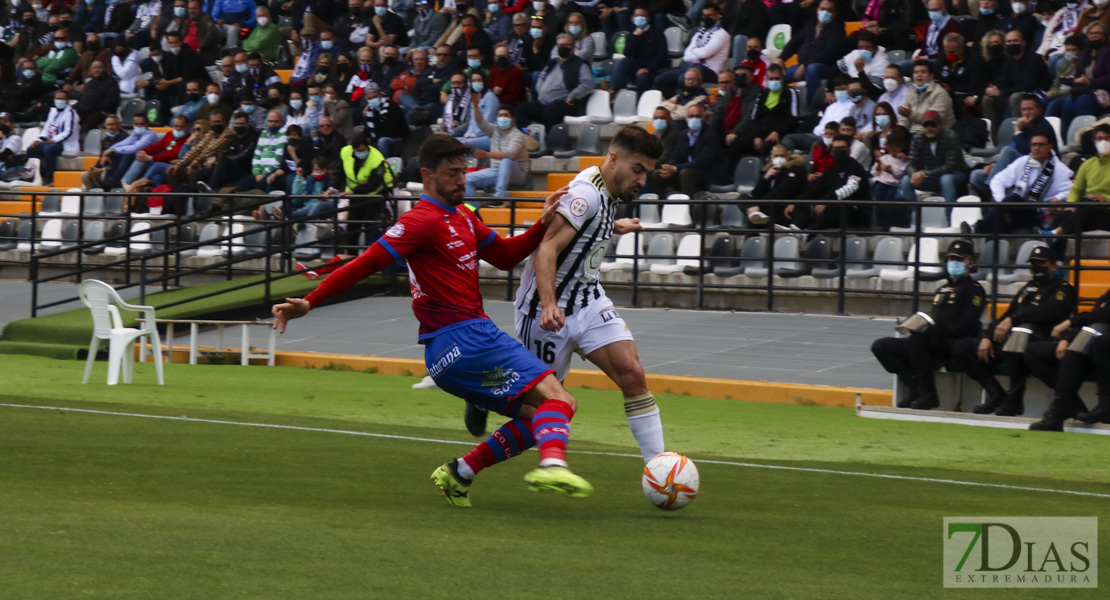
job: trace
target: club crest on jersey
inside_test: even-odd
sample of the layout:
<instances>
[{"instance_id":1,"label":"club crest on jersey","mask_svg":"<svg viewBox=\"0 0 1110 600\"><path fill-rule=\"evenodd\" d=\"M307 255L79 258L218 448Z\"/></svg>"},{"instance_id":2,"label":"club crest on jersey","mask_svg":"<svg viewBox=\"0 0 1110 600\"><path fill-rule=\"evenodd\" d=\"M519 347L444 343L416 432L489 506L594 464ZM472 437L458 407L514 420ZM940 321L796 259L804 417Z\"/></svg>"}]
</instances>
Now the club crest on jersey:
<instances>
[{"instance_id":1,"label":"club crest on jersey","mask_svg":"<svg viewBox=\"0 0 1110 600\"><path fill-rule=\"evenodd\" d=\"M385 235L392 238L398 238L402 237L405 231L405 226L401 223L396 223L391 227L387 230Z\"/></svg>"},{"instance_id":2,"label":"club crest on jersey","mask_svg":"<svg viewBox=\"0 0 1110 600\"><path fill-rule=\"evenodd\" d=\"M572 199L569 206L570 213L576 217L581 217L585 215L589 208L589 204L588 201L581 197L577 197Z\"/></svg>"}]
</instances>

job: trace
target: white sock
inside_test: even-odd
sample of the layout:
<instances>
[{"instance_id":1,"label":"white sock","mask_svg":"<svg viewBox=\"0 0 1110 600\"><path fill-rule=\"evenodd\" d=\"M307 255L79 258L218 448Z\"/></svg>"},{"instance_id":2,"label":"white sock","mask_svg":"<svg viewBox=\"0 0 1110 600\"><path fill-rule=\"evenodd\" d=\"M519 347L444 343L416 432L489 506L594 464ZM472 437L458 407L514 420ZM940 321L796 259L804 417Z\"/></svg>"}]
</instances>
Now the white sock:
<instances>
[{"instance_id":1,"label":"white sock","mask_svg":"<svg viewBox=\"0 0 1110 600\"><path fill-rule=\"evenodd\" d=\"M568 465L564 460L553 458L546 458L540 460L539 465L541 467L567 467Z\"/></svg>"},{"instance_id":2,"label":"white sock","mask_svg":"<svg viewBox=\"0 0 1110 600\"><path fill-rule=\"evenodd\" d=\"M474 479L476 474L469 464L465 460L464 458L459 458L457 470L460 477L470 480Z\"/></svg>"},{"instance_id":3,"label":"white sock","mask_svg":"<svg viewBox=\"0 0 1110 600\"><path fill-rule=\"evenodd\" d=\"M627 417L628 424L639 445L644 462L665 451L663 431L659 409L657 407L648 413Z\"/></svg>"}]
</instances>

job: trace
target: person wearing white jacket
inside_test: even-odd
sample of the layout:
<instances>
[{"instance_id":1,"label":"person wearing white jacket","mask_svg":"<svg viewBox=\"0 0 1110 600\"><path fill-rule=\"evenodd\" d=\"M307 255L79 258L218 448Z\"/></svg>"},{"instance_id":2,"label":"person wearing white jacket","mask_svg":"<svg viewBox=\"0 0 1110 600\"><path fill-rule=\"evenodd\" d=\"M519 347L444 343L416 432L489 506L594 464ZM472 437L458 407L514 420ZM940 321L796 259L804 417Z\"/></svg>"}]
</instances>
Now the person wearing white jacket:
<instances>
[{"instance_id":1,"label":"person wearing white jacket","mask_svg":"<svg viewBox=\"0 0 1110 600\"><path fill-rule=\"evenodd\" d=\"M886 67L890 64L887 53L884 47L878 45L878 39L873 33L865 31L858 34L857 39L858 47L836 62L839 70L853 78L866 77L874 87L882 87Z\"/></svg>"},{"instance_id":2,"label":"person wearing white jacket","mask_svg":"<svg viewBox=\"0 0 1110 600\"><path fill-rule=\"evenodd\" d=\"M664 99L674 95L676 89L682 87L685 72L690 68L697 68L702 72L704 82L716 83L718 73L722 70L730 52L731 40L729 33L721 26L721 9L715 4L708 4L703 8L702 27L690 39L684 53L682 62L678 67L665 70L654 79L653 87L663 92Z\"/></svg>"},{"instance_id":3,"label":"person wearing white jacket","mask_svg":"<svg viewBox=\"0 0 1110 600\"><path fill-rule=\"evenodd\" d=\"M39 138L31 143L27 153L29 158L41 158L40 170L44 185L53 185L53 178L58 156L64 152L77 154L80 150L79 132L80 128L80 119L76 111L70 106L66 92L60 90L55 93L54 105L50 111Z\"/></svg>"},{"instance_id":4,"label":"person wearing white jacket","mask_svg":"<svg viewBox=\"0 0 1110 600\"><path fill-rule=\"evenodd\" d=\"M131 94L135 93L136 82L143 71L139 65L142 58L139 52L120 44L116 49L116 54L111 57L111 64L113 72L118 79L121 94Z\"/></svg>"}]
</instances>

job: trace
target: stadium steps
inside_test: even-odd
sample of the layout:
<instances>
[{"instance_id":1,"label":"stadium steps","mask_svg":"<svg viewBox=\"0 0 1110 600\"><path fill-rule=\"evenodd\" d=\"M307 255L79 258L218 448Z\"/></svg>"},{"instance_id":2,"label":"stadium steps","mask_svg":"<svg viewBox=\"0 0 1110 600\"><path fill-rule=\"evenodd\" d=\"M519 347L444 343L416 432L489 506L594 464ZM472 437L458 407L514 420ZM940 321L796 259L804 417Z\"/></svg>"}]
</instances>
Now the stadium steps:
<instances>
[{"instance_id":1,"label":"stadium steps","mask_svg":"<svg viewBox=\"0 0 1110 600\"><path fill-rule=\"evenodd\" d=\"M542 208L518 208L513 216L511 209L499 207L481 208L481 215L483 222L492 226L497 225L510 225L510 219L513 219L511 224L518 225L522 225L538 221L542 213Z\"/></svg>"},{"instance_id":2,"label":"stadium steps","mask_svg":"<svg viewBox=\"0 0 1110 600\"><path fill-rule=\"evenodd\" d=\"M65 189L74 188L78 188L82 187L82 183L81 179L82 171L56 171L54 175L54 187Z\"/></svg>"},{"instance_id":3,"label":"stadium steps","mask_svg":"<svg viewBox=\"0 0 1110 600\"><path fill-rule=\"evenodd\" d=\"M279 70L275 70L275 72L279 77L283 84L289 84L293 70L291 69L283 69Z\"/></svg>"}]
</instances>

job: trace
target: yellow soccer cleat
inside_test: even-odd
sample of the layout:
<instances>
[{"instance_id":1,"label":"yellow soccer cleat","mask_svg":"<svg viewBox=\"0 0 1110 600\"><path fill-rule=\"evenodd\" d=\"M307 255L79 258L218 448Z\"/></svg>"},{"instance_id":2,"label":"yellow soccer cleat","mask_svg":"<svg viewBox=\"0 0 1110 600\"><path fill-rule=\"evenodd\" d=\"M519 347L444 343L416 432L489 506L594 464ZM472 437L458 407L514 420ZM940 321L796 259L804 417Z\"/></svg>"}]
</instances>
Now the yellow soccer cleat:
<instances>
[{"instance_id":1,"label":"yellow soccer cleat","mask_svg":"<svg viewBox=\"0 0 1110 600\"><path fill-rule=\"evenodd\" d=\"M583 478L575 474L566 467L540 467L528 473L525 477L525 481L529 483L529 488L533 491L557 491L563 493L572 498L584 498L590 496L594 491L592 485Z\"/></svg>"},{"instance_id":2,"label":"yellow soccer cleat","mask_svg":"<svg viewBox=\"0 0 1110 600\"><path fill-rule=\"evenodd\" d=\"M455 460L437 468L431 476L432 481L444 494L449 504L461 507L472 507L468 497L470 482L458 475Z\"/></svg>"}]
</instances>

